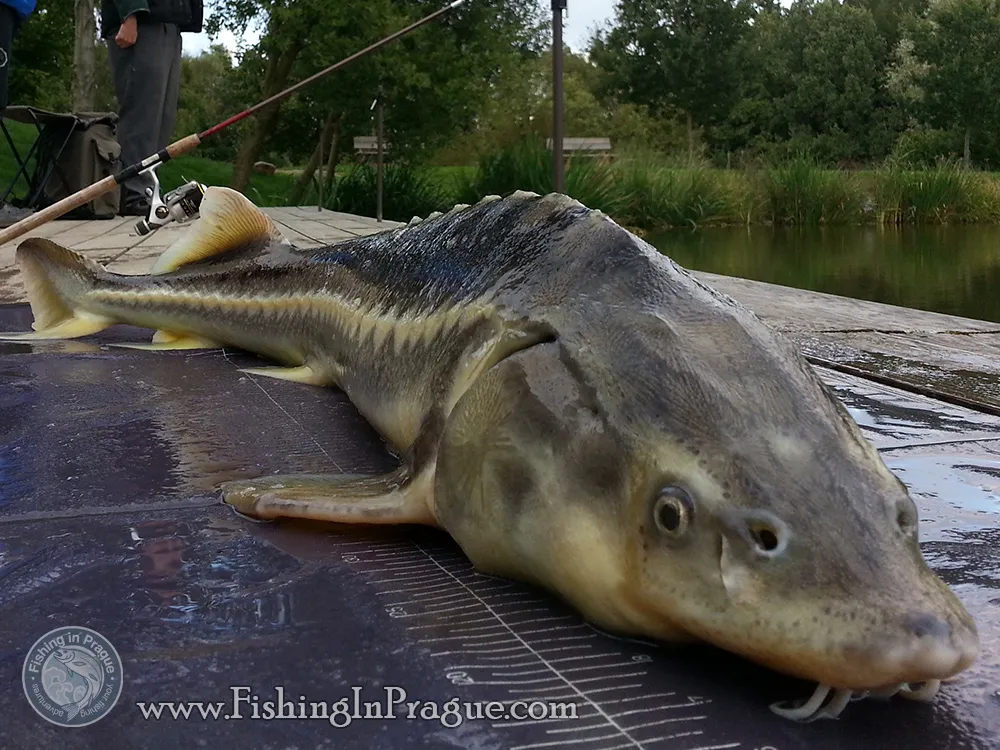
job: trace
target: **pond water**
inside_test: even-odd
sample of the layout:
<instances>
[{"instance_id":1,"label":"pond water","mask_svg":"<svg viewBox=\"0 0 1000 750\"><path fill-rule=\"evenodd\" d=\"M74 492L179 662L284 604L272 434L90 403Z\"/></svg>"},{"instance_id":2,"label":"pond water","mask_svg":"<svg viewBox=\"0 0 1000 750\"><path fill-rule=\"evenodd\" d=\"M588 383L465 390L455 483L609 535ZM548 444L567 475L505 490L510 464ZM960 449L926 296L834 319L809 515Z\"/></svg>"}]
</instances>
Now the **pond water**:
<instances>
[{"instance_id":1,"label":"pond water","mask_svg":"<svg viewBox=\"0 0 1000 750\"><path fill-rule=\"evenodd\" d=\"M866 227L830 227L806 229L765 227L681 230L652 234L645 239L685 268L752 279L801 288L990 321L1000 322L1000 226L948 226L898 229Z\"/></svg>"}]
</instances>

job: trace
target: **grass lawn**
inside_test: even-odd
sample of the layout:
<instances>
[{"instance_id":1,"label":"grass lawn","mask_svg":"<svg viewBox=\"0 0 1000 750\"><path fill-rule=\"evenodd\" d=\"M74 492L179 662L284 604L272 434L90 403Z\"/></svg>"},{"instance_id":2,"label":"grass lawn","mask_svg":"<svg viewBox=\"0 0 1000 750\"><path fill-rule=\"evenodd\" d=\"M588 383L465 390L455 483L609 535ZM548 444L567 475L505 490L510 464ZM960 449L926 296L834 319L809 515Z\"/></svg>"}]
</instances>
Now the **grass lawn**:
<instances>
[{"instance_id":1,"label":"grass lawn","mask_svg":"<svg viewBox=\"0 0 1000 750\"><path fill-rule=\"evenodd\" d=\"M190 180L196 180L207 186L228 186L233 169L231 164L188 154L172 160L162 165L158 172L164 192ZM296 178L295 174L283 173L279 172L271 176L253 174L245 193L257 206L281 206L287 204L287 196Z\"/></svg>"},{"instance_id":2,"label":"grass lawn","mask_svg":"<svg viewBox=\"0 0 1000 750\"><path fill-rule=\"evenodd\" d=\"M34 142L37 131L33 126L11 121L4 121L6 126L17 151L23 159ZM6 191L18 168L17 160L5 138L0 133L0 190ZM27 184L21 175L15 188L15 195L21 196L25 193ZM29 176L31 172L33 163L29 166Z\"/></svg>"},{"instance_id":3,"label":"grass lawn","mask_svg":"<svg viewBox=\"0 0 1000 750\"><path fill-rule=\"evenodd\" d=\"M457 188L459 181L463 179L471 179L474 175L476 171L476 167L472 166L437 166L428 168L428 173L437 179L440 185L449 191L454 192Z\"/></svg>"}]
</instances>

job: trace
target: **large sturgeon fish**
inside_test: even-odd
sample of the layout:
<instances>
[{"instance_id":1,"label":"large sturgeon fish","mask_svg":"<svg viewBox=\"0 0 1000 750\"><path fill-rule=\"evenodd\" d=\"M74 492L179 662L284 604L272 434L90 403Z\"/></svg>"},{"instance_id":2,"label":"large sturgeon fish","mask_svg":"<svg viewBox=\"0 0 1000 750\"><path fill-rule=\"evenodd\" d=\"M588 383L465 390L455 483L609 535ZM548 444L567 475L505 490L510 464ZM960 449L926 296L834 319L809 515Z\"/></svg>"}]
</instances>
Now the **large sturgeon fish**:
<instances>
[{"instance_id":1,"label":"large sturgeon fish","mask_svg":"<svg viewBox=\"0 0 1000 750\"><path fill-rule=\"evenodd\" d=\"M281 364L252 373L340 388L402 458L402 468L384 477L272 475L221 486L225 502L256 518L293 517L339 523L428 524L448 531L479 570L544 586L577 608L595 626L614 633L663 641L706 641L784 673L820 683L808 701L772 705L783 716L800 720L838 716L851 698L871 694L930 699L943 681L966 669L979 654L977 626L955 595L925 562L918 545L917 510L904 484L890 471L841 403L791 345L745 308L704 284L606 216L562 195L493 197L402 227L316 249L298 249L283 239L273 222L240 193L214 186L206 191L199 220L158 259L150 275L119 275L47 239L26 239L16 250L34 317L34 332L0 336L17 340L73 338L125 323L157 329L150 349L237 346Z\"/></svg>"}]
</instances>

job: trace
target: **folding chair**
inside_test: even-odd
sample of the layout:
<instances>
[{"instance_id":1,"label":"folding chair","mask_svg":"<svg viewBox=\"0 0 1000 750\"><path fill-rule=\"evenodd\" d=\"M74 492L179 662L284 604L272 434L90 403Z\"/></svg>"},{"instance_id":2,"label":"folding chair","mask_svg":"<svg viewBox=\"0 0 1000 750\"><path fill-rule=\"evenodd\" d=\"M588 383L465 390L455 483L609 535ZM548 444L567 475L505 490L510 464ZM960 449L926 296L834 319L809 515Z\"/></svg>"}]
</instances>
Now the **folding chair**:
<instances>
[{"instance_id":1,"label":"folding chair","mask_svg":"<svg viewBox=\"0 0 1000 750\"><path fill-rule=\"evenodd\" d=\"M121 151L114 136L118 116L114 113L55 113L28 106L9 106L3 113L0 128L17 164L17 169L0 202L35 210L41 209L113 172ZM67 214L65 218L109 218L117 212L118 195L97 201ZM33 125L37 135L27 153L22 156L10 135L5 120ZM19 181L26 183L26 193L20 197L12 197ZM108 209L112 199L116 208Z\"/></svg>"}]
</instances>

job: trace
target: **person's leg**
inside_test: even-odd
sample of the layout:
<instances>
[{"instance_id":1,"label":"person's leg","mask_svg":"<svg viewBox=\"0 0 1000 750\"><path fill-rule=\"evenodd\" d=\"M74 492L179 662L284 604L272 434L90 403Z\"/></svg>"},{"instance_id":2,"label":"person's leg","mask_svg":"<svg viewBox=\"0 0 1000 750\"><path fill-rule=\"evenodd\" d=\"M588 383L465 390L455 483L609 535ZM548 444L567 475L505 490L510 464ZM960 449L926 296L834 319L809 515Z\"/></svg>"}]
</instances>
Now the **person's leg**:
<instances>
[{"instance_id":1,"label":"person's leg","mask_svg":"<svg viewBox=\"0 0 1000 750\"><path fill-rule=\"evenodd\" d=\"M144 157L141 127L142 111L144 107L142 82L137 82L132 62L139 44L123 49L118 46L113 37L107 39L108 56L113 78L116 96L119 106L116 136L121 148L121 162L123 166L131 164ZM144 200L145 182L140 178L135 178L124 183L121 187L121 205L131 204Z\"/></svg>"},{"instance_id":2,"label":"person's leg","mask_svg":"<svg viewBox=\"0 0 1000 750\"><path fill-rule=\"evenodd\" d=\"M130 48L120 49L112 38L108 41L109 56L114 75L119 105L118 140L122 148L121 159L123 165L131 165L156 152L160 147L158 143L170 68L170 58L163 24L140 24L136 43ZM148 210L148 198L144 189L153 185L147 175L141 175L123 185L123 211L130 213Z\"/></svg>"},{"instance_id":3,"label":"person's leg","mask_svg":"<svg viewBox=\"0 0 1000 750\"><path fill-rule=\"evenodd\" d=\"M181 73L182 37L175 24L165 24L165 63L169 63L161 122L158 141L158 149L162 149L171 143L176 119Z\"/></svg>"}]
</instances>

